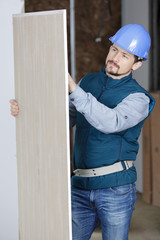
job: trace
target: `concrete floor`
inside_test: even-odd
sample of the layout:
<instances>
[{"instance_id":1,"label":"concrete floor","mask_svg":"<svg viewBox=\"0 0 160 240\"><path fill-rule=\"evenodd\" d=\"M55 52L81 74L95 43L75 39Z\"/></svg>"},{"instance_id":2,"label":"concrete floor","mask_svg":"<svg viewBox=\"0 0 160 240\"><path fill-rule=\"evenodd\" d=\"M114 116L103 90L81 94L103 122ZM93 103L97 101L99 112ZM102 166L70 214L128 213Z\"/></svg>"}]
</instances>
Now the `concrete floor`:
<instances>
[{"instance_id":1,"label":"concrete floor","mask_svg":"<svg viewBox=\"0 0 160 240\"><path fill-rule=\"evenodd\" d=\"M142 199L142 195L138 193L137 195L137 199L138 198L136 202L135 209L136 209L133 214L131 224L129 235L129 240L160 240L160 207L151 206L151 205L145 203ZM91 240L102 240L101 231L98 229L96 229L91 238ZM122 240L124 239L120 239L118 240Z\"/></svg>"}]
</instances>

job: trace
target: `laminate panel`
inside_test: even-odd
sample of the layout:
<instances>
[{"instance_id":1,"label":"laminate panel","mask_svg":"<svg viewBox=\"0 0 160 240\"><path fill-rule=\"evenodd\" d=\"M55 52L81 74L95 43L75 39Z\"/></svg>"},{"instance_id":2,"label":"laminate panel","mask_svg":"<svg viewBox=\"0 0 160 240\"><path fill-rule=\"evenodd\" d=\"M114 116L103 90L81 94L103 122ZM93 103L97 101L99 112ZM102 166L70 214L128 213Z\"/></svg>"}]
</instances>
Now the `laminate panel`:
<instances>
[{"instance_id":1,"label":"laminate panel","mask_svg":"<svg viewBox=\"0 0 160 240\"><path fill-rule=\"evenodd\" d=\"M143 128L143 195L143 199L146 203L151 204L152 202L152 162L151 145L151 119L150 121L151 115L145 122Z\"/></svg>"},{"instance_id":2,"label":"laminate panel","mask_svg":"<svg viewBox=\"0 0 160 240\"><path fill-rule=\"evenodd\" d=\"M71 215L70 192L70 167L69 138L68 101L67 47L66 20L66 10L58 10L56 11L51 11L13 15L14 54L15 68L15 95L20 107L20 112L16 120L17 153L18 171L19 216L19 228L20 240L66 240L71 239Z\"/></svg>"}]
</instances>

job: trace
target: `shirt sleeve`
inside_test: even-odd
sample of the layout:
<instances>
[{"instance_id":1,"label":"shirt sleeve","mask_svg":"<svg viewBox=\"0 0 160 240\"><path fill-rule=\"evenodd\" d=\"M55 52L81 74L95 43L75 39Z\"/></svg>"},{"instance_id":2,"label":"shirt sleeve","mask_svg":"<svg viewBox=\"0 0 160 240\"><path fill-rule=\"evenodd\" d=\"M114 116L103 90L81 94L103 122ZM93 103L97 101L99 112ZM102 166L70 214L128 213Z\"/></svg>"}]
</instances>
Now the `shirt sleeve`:
<instances>
[{"instance_id":1,"label":"shirt sleeve","mask_svg":"<svg viewBox=\"0 0 160 240\"><path fill-rule=\"evenodd\" d=\"M75 107L77 111L84 115L86 119L92 126L106 134L110 133L114 133L122 131L132 127L136 125L147 117L149 112L149 104L150 100L148 96L143 93L135 93L131 94L124 99L113 109L108 107L101 103L91 94L85 92L81 87L77 86L74 92L70 94L70 100Z\"/></svg>"}]
</instances>

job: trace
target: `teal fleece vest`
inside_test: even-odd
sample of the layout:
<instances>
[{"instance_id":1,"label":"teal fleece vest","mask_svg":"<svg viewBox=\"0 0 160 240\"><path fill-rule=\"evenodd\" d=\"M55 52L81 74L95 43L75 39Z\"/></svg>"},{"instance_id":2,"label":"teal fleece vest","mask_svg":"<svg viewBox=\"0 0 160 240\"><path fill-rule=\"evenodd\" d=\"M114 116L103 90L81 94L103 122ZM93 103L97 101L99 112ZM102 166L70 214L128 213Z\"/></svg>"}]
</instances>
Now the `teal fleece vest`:
<instances>
[{"instance_id":1,"label":"teal fleece vest","mask_svg":"<svg viewBox=\"0 0 160 240\"><path fill-rule=\"evenodd\" d=\"M81 113L77 112L77 118L75 140L73 155L73 169L87 169L107 166L115 163L121 161L124 167L123 160L136 160L136 156L139 148L138 141L137 141L141 131L144 121L129 129L116 133L110 134L106 134L98 130L89 124L85 118ZM100 73L87 74L82 80L80 86L85 92L90 92L100 102L106 105L107 107L112 108L116 107L124 98L133 93L141 92L146 94L150 98L149 113L150 114L154 106L155 101L151 95L144 89L132 78L132 74L119 80L110 78L105 73L104 67ZM123 185L135 182L137 178L136 170L134 166L129 169L130 170L115 173L103 176L94 177L88 178L76 176L72 176L72 186L84 189L96 189L117 186Z\"/></svg>"}]
</instances>

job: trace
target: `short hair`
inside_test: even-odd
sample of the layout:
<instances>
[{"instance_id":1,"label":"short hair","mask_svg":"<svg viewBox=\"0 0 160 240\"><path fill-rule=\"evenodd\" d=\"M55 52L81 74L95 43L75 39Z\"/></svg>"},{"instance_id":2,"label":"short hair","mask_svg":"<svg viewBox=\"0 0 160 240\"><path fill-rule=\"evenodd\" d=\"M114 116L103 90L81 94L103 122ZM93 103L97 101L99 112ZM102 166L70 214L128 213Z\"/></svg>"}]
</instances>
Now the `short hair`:
<instances>
[{"instance_id":1,"label":"short hair","mask_svg":"<svg viewBox=\"0 0 160 240\"><path fill-rule=\"evenodd\" d=\"M142 62L143 60L143 58L139 57L135 55L134 54L135 62L135 63L139 61Z\"/></svg>"}]
</instances>

